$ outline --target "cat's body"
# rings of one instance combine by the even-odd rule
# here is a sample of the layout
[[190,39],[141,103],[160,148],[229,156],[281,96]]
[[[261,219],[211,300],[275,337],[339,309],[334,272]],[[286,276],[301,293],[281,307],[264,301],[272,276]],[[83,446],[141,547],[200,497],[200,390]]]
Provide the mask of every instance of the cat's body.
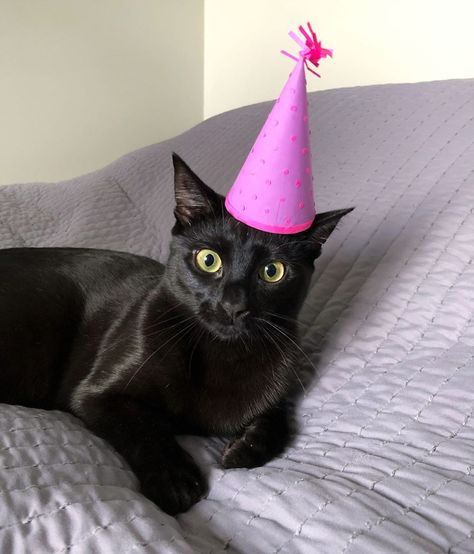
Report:
[[[163,408],[177,430],[206,434],[233,434],[271,403],[280,398],[287,388],[288,380],[283,379],[280,387],[276,386],[273,375],[280,358],[274,347],[268,351],[252,350],[238,344],[233,348],[226,342],[218,341],[188,319],[191,313],[162,282],[164,267],[154,260],[125,253],[91,249],[51,248],[21,249],[0,250],[1,283],[10,284],[0,290],[0,304],[3,316],[0,320],[0,402],[67,410],[88,417],[80,412],[89,396],[105,389],[111,394],[133,396],[151,405],[155,404]],[[15,291],[21,273],[21,291]],[[247,371],[253,367],[261,367],[259,373]],[[43,281],[47,274],[48,284]]]
[[[177,443],[174,435],[184,433],[228,435],[233,439],[223,454],[224,467],[250,467],[264,463],[284,450],[291,432],[286,396],[297,380],[298,347],[296,318],[307,291],[315,257],[319,255],[320,247],[345,211],[326,213],[308,233],[284,237],[256,231],[233,219],[223,208],[222,198],[209,189],[176,157],[176,222],[169,260],[165,267],[153,260],[125,253],[83,249],[12,249],[0,251],[0,401],[37,407],[63,409],[76,414],[94,432],[107,440],[124,456],[138,476],[144,493],[170,514],[185,510],[207,490],[205,480],[190,456]],[[261,280],[261,266],[281,259],[285,268],[284,278],[274,283]],[[212,252],[206,263],[219,258],[221,265],[215,272],[197,267],[196,252]]]

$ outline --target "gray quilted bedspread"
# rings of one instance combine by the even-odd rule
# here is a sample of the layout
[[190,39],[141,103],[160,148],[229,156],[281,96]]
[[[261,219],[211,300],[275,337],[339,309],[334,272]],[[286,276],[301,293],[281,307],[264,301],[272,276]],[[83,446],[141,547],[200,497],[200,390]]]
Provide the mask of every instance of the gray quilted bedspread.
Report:
[[[171,519],[138,493],[136,480],[120,456],[68,414],[6,406],[0,406],[0,552],[5,553],[30,552],[115,553],[327,553],[437,552],[474,553],[474,143],[474,79],[417,84],[377,86],[326,91],[309,95],[318,210],[357,206],[330,239],[317,265],[311,291],[301,316],[305,350],[318,371],[296,411],[300,430],[286,454],[259,469],[223,471],[218,464],[222,439],[182,438],[210,479],[210,494],[187,513]],[[211,186],[224,193],[230,186],[269,110],[267,103],[232,111],[206,121],[177,138],[133,152],[100,171],[58,184],[26,184],[0,188],[0,243],[1,247],[63,245],[114,248],[165,259],[172,220],[172,181],[170,152],[175,149]]]

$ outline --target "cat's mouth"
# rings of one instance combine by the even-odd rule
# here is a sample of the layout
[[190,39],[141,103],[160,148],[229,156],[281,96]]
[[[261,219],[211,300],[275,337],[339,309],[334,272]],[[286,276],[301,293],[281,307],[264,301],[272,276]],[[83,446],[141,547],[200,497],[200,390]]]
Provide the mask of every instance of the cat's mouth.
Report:
[[201,322],[212,334],[218,338],[225,340],[235,340],[240,339],[249,334],[250,313],[247,312],[239,317],[230,317],[215,313],[211,313],[207,310],[204,310],[201,315]]
[[237,328],[232,325],[223,325],[218,323],[209,326],[209,328],[214,335],[221,339],[228,340],[235,340],[240,339],[246,334],[246,330]]

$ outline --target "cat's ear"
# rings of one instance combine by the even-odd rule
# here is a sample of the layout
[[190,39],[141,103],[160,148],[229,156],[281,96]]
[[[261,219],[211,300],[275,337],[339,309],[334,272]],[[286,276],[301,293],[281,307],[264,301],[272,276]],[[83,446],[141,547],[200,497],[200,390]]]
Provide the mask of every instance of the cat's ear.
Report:
[[177,222],[184,226],[190,226],[196,220],[202,217],[214,214],[219,207],[220,200],[220,196],[204,183],[175,152],[173,155],[174,176],[175,192],[175,199],[176,203],[174,212]]
[[309,241],[313,245],[315,252],[315,257],[319,256],[321,250],[321,246],[324,244],[336,227],[341,218],[351,212],[355,208],[351,207],[352,208],[329,211],[317,214],[311,227],[306,231]]
[[318,244],[323,245],[329,237],[342,217],[353,211],[353,207],[350,208],[330,211],[317,214],[310,230],[312,237]]

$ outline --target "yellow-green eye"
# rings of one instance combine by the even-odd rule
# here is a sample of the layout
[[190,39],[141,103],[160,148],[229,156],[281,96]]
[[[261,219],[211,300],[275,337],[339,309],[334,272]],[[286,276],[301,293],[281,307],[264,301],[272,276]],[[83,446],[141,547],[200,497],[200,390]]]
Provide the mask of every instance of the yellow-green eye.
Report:
[[222,265],[222,261],[219,255],[215,251],[208,249],[203,249],[198,251],[195,257],[197,267],[203,271],[210,273],[215,273],[221,269]]
[[260,278],[267,282],[271,283],[275,283],[279,281],[284,277],[285,273],[285,267],[283,263],[279,261],[272,261],[260,269],[259,274]]

